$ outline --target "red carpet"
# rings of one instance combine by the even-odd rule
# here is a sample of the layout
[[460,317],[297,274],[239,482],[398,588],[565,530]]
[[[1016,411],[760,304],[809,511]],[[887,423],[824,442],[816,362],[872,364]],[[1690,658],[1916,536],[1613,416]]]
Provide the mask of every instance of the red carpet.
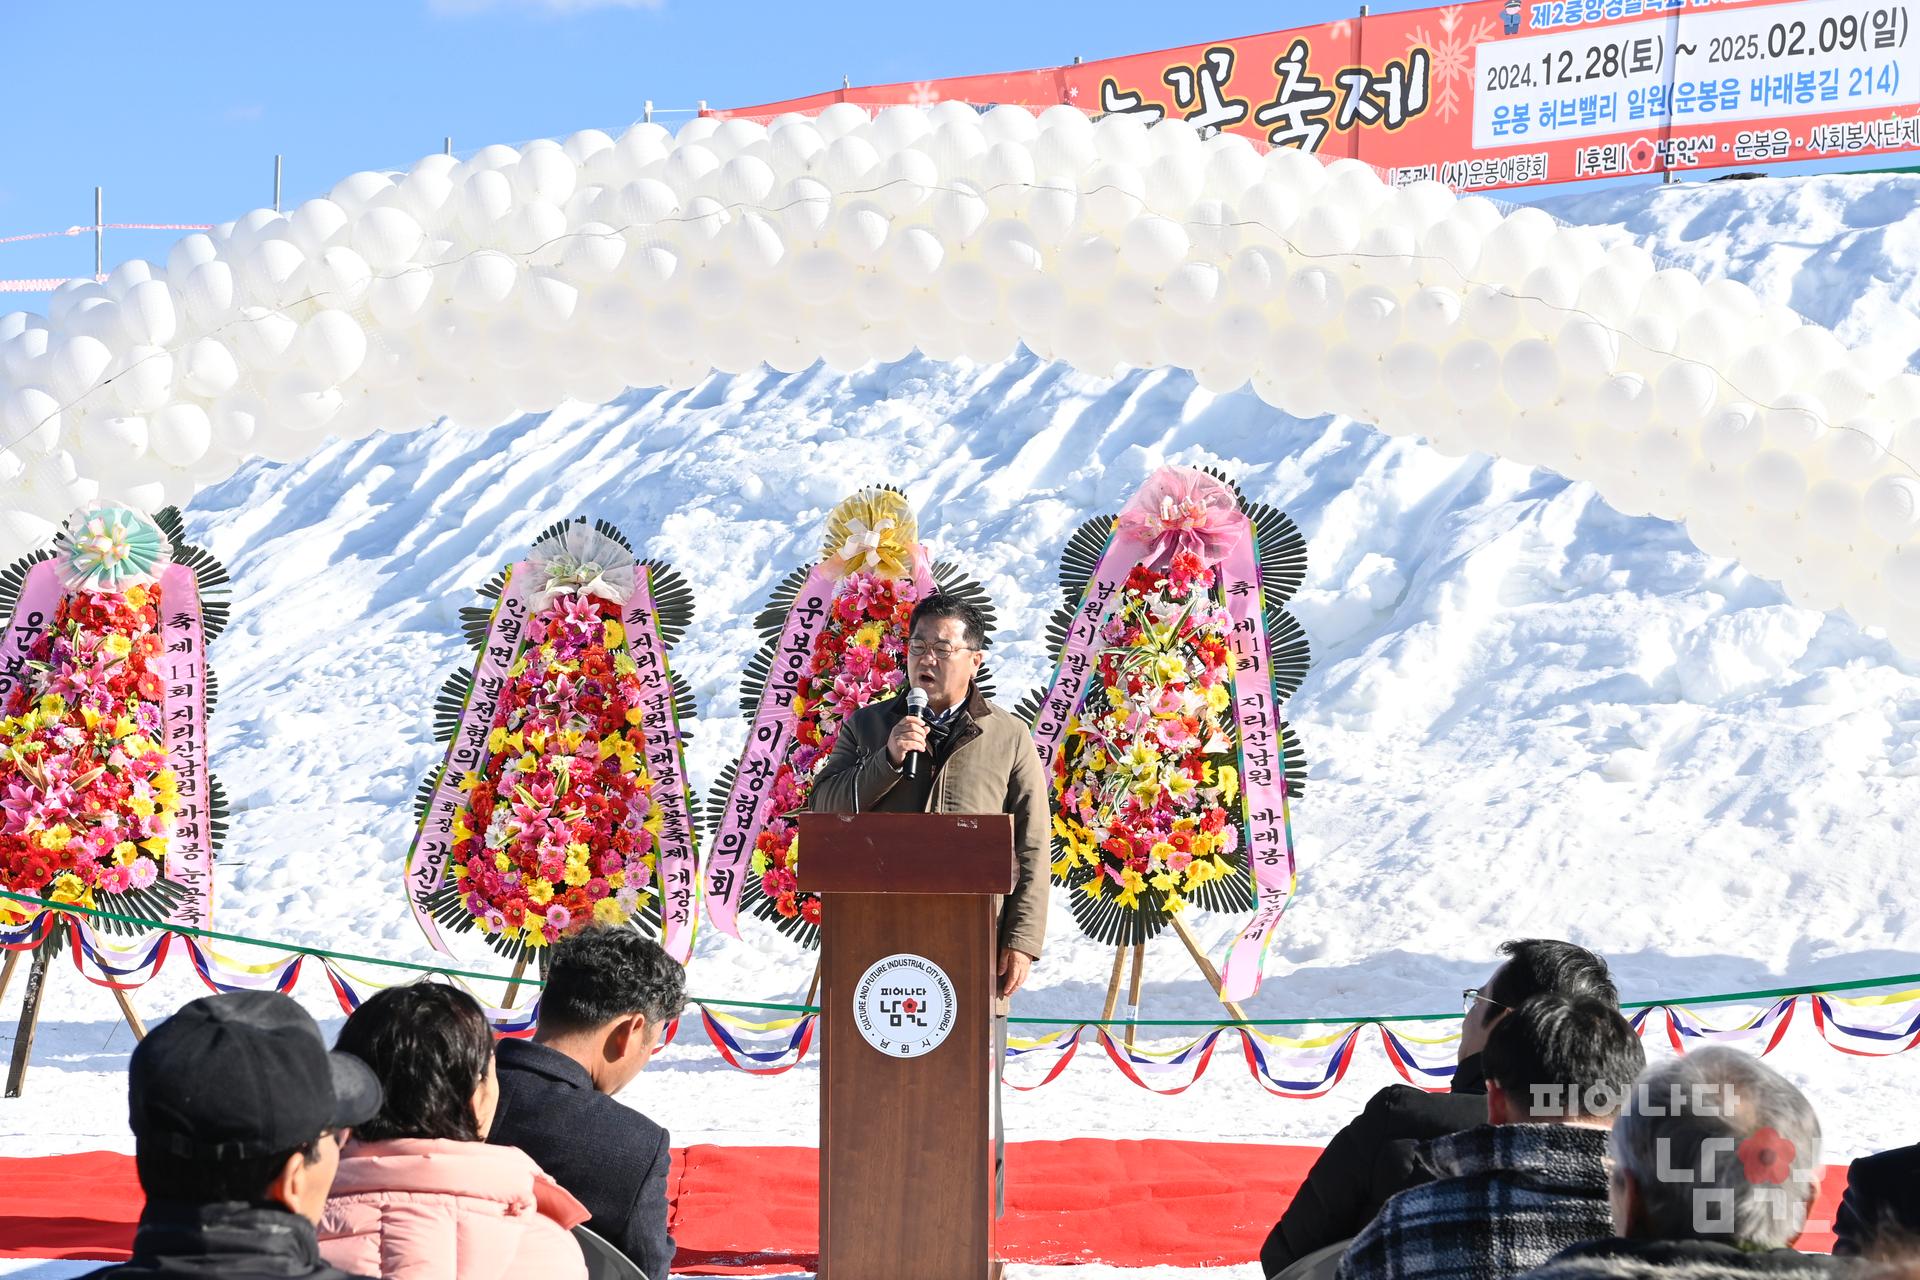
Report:
[[[1254,1259],[1266,1234],[1318,1153],[1316,1148],[1191,1142],[1075,1140],[1010,1144],[1008,1156],[1008,1212],[999,1231],[1003,1255],[1011,1261],[1056,1264],[1100,1262],[1124,1267],[1231,1265]],[[813,1148],[696,1146],[674,1152],[673,1229],[680,1246],[675,1272],[715,1275],[811,1269],[817,1264],[817,1153]],[[126,1257],[142,1200],[129,1157],[108,1152],[32,1159],[0,1158],[0,1257],[119,1259]],[[1845,1169],[1830,1166],[1801,1249],[1822,1253],[1831,1247],[1830,1221],[1845,1182]]]

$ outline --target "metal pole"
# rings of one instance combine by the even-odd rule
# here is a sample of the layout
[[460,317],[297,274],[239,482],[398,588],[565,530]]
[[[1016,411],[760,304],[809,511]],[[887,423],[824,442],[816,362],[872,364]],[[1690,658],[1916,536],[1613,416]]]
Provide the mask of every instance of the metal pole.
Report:
[[273,206],[276,212],[281,211],[282,194],[283,158],[282,154],[276,154],[274,168],[274,193]]
[[703,116],[707,113],[708,107],[708,101],[703,99],[697,101],[697,114]]
[[96,185],[96,206],[95,227],[96,253],[95,274],[96,280],[104,275],[104,229],[103,206],[103,189]]
[[654,104],[652,100],[646,100],[643,109],[643,122],[651,123],[653,118]]
[[452,140],[450,136],[444,137],[444,154],[451,156],[453,153]]

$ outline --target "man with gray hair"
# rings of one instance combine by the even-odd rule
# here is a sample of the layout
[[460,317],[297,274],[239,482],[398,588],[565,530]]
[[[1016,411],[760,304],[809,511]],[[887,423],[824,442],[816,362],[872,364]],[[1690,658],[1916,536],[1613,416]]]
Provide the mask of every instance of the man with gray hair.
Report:
[[1574,1246],[1527,1274],[1527,1280],[1662,1280],[1669,1277],[1770,1278],[1820,1277],[1837,1273],[1833,1259],[1792,1251],[1820,1182],[1820,1125],[1809,1101],[1795,1086],[1749,1053],[1713,1045],[1650,1066],[1636,1082],[1611,1134],[1610,1201],[1615,1237]]

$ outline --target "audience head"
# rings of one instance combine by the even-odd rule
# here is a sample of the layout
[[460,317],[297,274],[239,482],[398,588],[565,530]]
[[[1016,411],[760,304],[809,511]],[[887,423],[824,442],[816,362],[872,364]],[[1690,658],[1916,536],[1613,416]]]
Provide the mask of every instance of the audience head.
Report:
[[1619,1111],[1645,1063],[1643,1044],[1629,1022],[1609,1002],[1590,995],[1570,996],[1550,991],[1530,998],[1491,1027],[1483,1053],[1492,1123],[1608,1123]]
[[667,1025],[679,1016],[686,1002],[684,970],[658,943],[629,927],[594,927],[562,940],[553,948],[541,1000],[536,1040],[568,1055],[587,1069],[600,1093],[614,1094],[630,1083],[657,1050]]
[[419,1138],[478,1142],[486,1137],[499,1097],[494,1062],[494,1035],[481,1007],[472,996],[447,984],[424,981],[377,992],[349,1016],[334,1047],[364,1062],[380,1080],[385,1099],[377,1115],[357,1126],[357,1137],[369,1142]]
[[1612,1205],[1617,1235],[1647,1239],[1713,1238],[1751,1249],[1788,1246],[1801,1232],[1820,1177],[1820,1126],[1810,1103],[1796,1087],[1753,1056],[1728,1047],[1710,1046],[1650,1066],[1635,1084],[1612,1132]]
[[382,1104],[379,1082],[362,1061],[327,1050],[317,1023],[297,1002],[276,992],[236,992],[193,1000],[151,1031],[133,1050],[129,1072],[129,1121],[135,1138],[137,1174],[148,1199],[199,1204],[226,1202],[273,1203],[318,1222],[336,1172],[345,1131],[371,1118]]
[[1469,994],[1458,1057],[1463,1061],[1483,1050],[1489,1030],[1511,1011],[1538,994],[1553,993],[1568,996],[1592,996],[1618,1008],[1618,995],[1604,960],[1587,949],[1563,941],[1542,939],[1525,939],[1505,941],[1498,950],[1506,958],[1486,984]]

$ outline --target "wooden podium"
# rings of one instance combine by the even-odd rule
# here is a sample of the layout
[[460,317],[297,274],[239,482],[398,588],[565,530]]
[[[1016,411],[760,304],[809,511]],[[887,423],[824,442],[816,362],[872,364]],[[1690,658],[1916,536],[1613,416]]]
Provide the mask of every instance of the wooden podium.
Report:
[[994,1158],[991,1128],[997,1080],[992,1048],[997,973],[996,902],[1016,885],[1010,815],[804,814],[798,818],[800,888],[823,895],[821,928],[820,1275],[823,1280],[981,1280],[1000,1272],[994,1256]]

